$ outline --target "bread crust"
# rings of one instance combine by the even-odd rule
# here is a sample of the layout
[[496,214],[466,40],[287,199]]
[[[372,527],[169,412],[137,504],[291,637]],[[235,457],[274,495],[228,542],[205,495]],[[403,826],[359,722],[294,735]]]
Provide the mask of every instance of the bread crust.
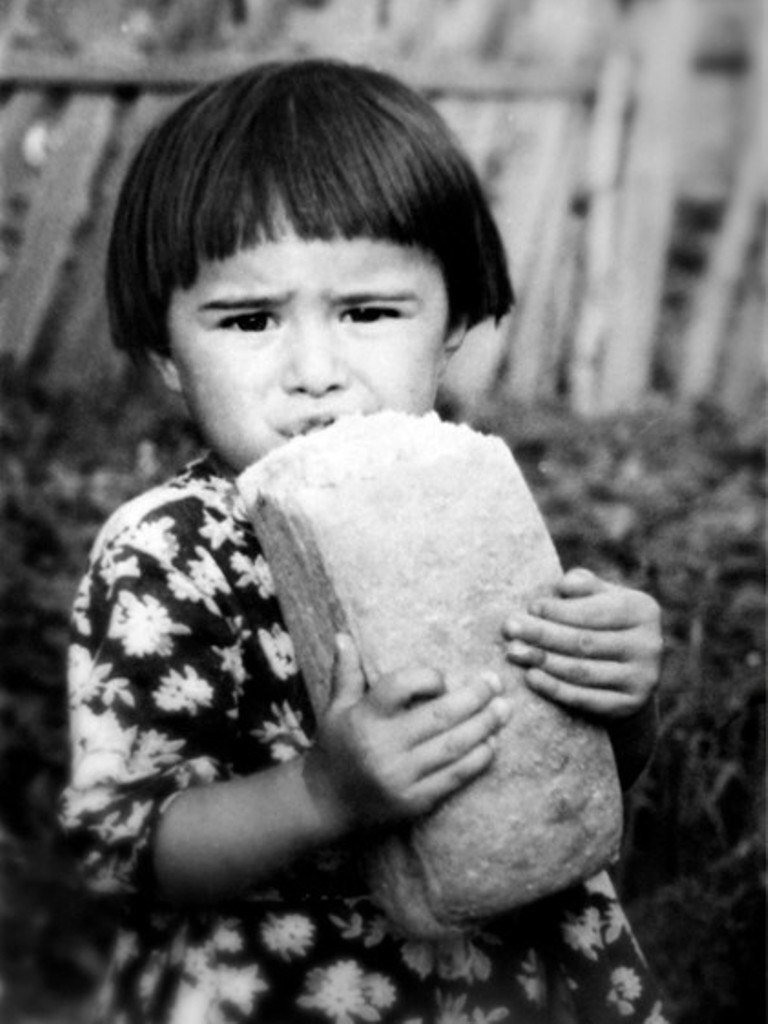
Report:
[[356,642],[369,684],[375,688],[388,673],[422,663],[442,670],[449,688],[484,670],[497,672],[513,705],[512,717],[502,730],[492,768],[422,819],[385,837],[369,854],[368,873],[372,894],[395,925],[410,935],[433,938],[468,928],[482,920],[524,905],[595,873],[617,856],[622,826],[621,795],[610,742],[604,730],[531,693],[519,669],[506,659],[501,624],[536,596],[551,593],[562,572],[542,517],[508,448],[501,440],[438,419],[387,412],[344,420],[315,435],[293,440],[241,474],[238,483],[274,576],[277,593],[316,712],[327,705],[336,631],[348,632]]

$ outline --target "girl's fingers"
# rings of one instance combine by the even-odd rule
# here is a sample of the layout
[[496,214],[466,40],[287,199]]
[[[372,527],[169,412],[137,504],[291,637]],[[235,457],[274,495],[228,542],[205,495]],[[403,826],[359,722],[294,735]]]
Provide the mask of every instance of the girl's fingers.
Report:
[[489,767],[495,755],[495,747],[493,741],[489,740],[476,746],[461,758],[423,778],[414,786],[410,803],[413,813],[426,813],[442,800],[477,777]]
[[646,654],[651,655],[650,641],[647,645],[649,650],[645,653],[646,640],[645,631],[635,630],[614,631],[579,628],[529,616],[522,616],[507,624],[504,631],[511,641],[507,648],[508,655],[515,662],[526,665],[541,665],[547,651],[579,657],[623,662],[633,660]]
[[504,696],[502,683],[494,673],[487,673],[434,700],[412,709],[404,726],[407,730],[407,738],[410,746],[415,746],[447,733],[481,713],[493,719],[504,719],[508,708],[508,699]]
[[644,702],[635,694],[618,692],[614,689],[602,688],[598,686],[579,686],[555,677],[539,669],[534,669],[526,674],[526,680],[531,689],[546,698],[562,706],[581,713],[606,718],[624,718],[636,713]]
[[507,699],[496,697],[481,711],[452,729],[433,737],[422,744],[413,752],[417,759],[417,772],[419,777],[426,777],[443,768],[462,760],[478,746],[488,743],[509,719],[511,714],[511,705]]
[[638,591],[610,586],[605,590],[587,596],[564,598],[552,597],[540,598],[531,604],[527,618],[531,617],[590,630],[624,630],[647,624],[657,623],[659,619],[659,609],[654,599]]
[[648,664],[647,673],[636,663],[624,663],[575,658],[548,652],[540,666],[529,671],[526,678],[530,678],[534,673],[541,672],[573,686],[579,686],[611,690],[621,693],[633,692],[640,686],[644,687],[645,681],[641,676],[647,674],[647,683],[651,685],[655,674],[652,665]]
[[572,597],[587,596],[610,589],[612,585],[598,577],[586,568],[578,567],[568,571],[559,582],[556,587],[557,592],[563,597]]
[[511,641],[507,646],[506,652],[509,659],[519,665],[525,667],[533,667],[542,665],[546,656],[546,652],[540,648],[531,646],[523,640],[518,638]]

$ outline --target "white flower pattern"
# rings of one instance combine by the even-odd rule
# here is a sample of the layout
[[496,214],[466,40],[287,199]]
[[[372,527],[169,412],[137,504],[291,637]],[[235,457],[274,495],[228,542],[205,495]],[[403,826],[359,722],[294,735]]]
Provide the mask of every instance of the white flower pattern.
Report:
[[316,929],[311,920],[303,914],[285,914],[281,915],[269,914],[262,925],[261,936],[264,946],[277,955],[286,960],[296,957],[304,957],[312,946]]
[[310,748],[311,743],[302,726],[302,717],[286,702],[282,702],[279,706],[273,704],[270,709],[271,718],[265,719],[263,727],[253,730],[253,734],[269,746],[274,760],[281,762],[288,761]]
[[231,569],[238,574],[237,581],[239,585],[254,584],[262,598],[268,598],[275,595],[275,589],[271,571],[263,555],[259,554],[253,559],[249,559],[245,553],[239,551],[234,553],[231,559]]
[[324,968],[315,968],[308,973],[305,993],[298,998],[297,1006],[320,1010],[332,1024],[353,1024],[357,1021],[381,1021],[380,1010],[392,1005],[394,998],[394,987],[381,974],[365,974],[357,962],[351,960],[339,961]]
[[623,1018],[633,1013],[635,1003],[642,992],[642,985],[639,976],[631,967],[618,967],[611,974],[611,987],[606,1001],[614,1006]]
[[[305,753],[311,746],[315,719],[278,606],[272,575],[232,484],[204,458],[166,485],[124,506],[102,530],[73,608],[69,676],[73,761],[72,778],[62,804],[62,821],[83,849],[82,867],[95,890],[130,900],[151,875],[151,836],[158,820],[184,789],[271,768]],[[492,923],[478,931],[435,944],[402,937],[365,895],[358,854],[341,847],[322,850],[240,903],[183,915],[151,903],[132,928],[121,929],[103,1002],[103,1022],[150,1019],[162,1024],[246,1024],[257,1019],[295,1024],[494,1024],[517,1019],[547,1020],[547,965],[513,923]],[[578,980],[573,998],[591,994],[594,1020],[611,1013],[627,1024],[668,1024],[606,874],[575,890],[564,905],[560,923],[564,972]]]
[[173,636],[183,635],[189,632],[189,628],[172,620],[167,609],[151,594],[140,599],[128,591],[119,596],[110,625],[108,637],[120,640],[126,655],[138,656],[153,654],[167,657],[173,651]]
[[201,706],[210,705],[213,697],[213,689],[210,684],[199,675],[193,667],[185,666],[183,672],[173,670],[165,676],[161,677],[160,686],[154,693],[154,700],[159,707],[167,711],[182,710],[194,714],[198,712]]
[[179,548],[173,530],[175,524],[173,518],[167,516],[153,521],[142,521],[126,538],[127,542],[131,547],[155,558],[162,563],[171,563],[178,555]]
[[272,670],[277,677],[284,680],[296,674],[297,666],[292,640],[286,630],[276,623],[270,630],[260,628],[257,633],[259,642]]
[[603,945],[600,912],[594,907],[590,906],[581,914],[577,916],[569,915],[564,923],[563,930],[566,942],[574,949],[582,953],[591,960],[596,960]]

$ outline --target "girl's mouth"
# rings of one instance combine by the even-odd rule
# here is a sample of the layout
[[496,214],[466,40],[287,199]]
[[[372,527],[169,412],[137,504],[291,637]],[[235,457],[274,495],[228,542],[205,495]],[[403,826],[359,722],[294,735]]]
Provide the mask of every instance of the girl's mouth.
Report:
[[287,435],[292,438],[307,435],[324,429],[336,422],[338,417],[334,415],[327,414],[309,417],[294,424],[286,431]]

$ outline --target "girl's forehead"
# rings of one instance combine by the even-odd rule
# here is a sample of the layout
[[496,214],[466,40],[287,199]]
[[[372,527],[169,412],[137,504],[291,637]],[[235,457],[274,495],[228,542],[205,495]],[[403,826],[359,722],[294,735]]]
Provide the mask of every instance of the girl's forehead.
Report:
[[239,247],[230,255],[221,259],[201,261],[196,283],[258,278],[266,281],[291,278],[335,281],[350,278],[373,278],[395,276],[416,278],[431,277],[441,272],[436,258],[417,246],[398,243],[390,240],[364,237],[303,238],[292,229],[287,228],[272,238],[264,238]]

